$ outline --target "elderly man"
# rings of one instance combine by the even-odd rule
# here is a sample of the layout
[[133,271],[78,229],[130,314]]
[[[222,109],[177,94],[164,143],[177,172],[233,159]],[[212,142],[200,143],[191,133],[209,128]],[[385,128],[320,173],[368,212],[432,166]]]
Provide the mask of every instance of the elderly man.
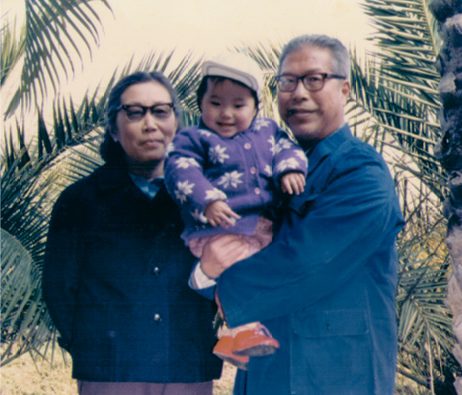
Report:
[[344,117],[344,107],[350,91],[348,51],[337,39],[314,35],[297,37],[288,43],[282,51],[277,79],[280,114],[305,150],[309,159],[309,170],[304,193],[290,200],[279,230],[270,246],[253,256],[237,263],[222,273],[241,254],[239,237],[231,237],[207,248],[195,273],[217,279],[216,295],[221,304],[225,319],[231,327],[254,321],[262,321],[280,342],[280,348],[274,355],[250,358],[248,372],[239,372],[234,393],[253,395],[258,394],[363,395],[384,395],[393,393],[397,349],[395,305],[395,293],[397,278],[396,236],[403,224],[393,181],[383,160],[373,148],[352,136]]

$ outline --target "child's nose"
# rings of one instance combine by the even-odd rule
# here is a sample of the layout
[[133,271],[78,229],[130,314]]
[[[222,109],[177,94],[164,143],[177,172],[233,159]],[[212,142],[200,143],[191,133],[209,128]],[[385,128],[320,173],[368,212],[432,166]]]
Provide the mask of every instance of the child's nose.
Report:
[[232,112],[231,113],[231,108],[229,107],[223,107],[221,110],[221,116],[224,117],[230,117]]

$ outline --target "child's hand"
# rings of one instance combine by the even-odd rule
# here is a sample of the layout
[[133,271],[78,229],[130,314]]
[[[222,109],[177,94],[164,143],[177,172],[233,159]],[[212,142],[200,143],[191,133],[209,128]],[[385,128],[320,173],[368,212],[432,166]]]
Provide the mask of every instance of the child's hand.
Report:
[[218,200],[213,202],[208,205],[205,211],[205,215],[208,221],[212,226],[217,227],[215,226],[229,227],[235,225],[236,221],[240,216],[232,210],[226,202]]
[[281,188],[284,193],[300,195],[304,191],[305,183],[306,182],[305,177],[302,173],[298,172],[294,172],[285,174],[281,178]]

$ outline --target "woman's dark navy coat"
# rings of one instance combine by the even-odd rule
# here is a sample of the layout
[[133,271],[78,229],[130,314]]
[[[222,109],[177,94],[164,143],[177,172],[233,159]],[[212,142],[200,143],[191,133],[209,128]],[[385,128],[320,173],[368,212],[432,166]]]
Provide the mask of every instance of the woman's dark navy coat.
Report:
[[176,207],[162,187],[153,200],[145,196],[134,184],[125,170],[111,168],[105,165],[86,178],[66,188],[55,205],[50,226],[43,280],[44,297],[51,316],[61,335],[60,343],[73,355],[73,378],[90,381],[171,382],[202,382],[219,377],[222,363],[211,354],[215,340],[212,324],[215,311],[213,304],[188,288],[187,281],[194,259],[180,240],[181,224]]

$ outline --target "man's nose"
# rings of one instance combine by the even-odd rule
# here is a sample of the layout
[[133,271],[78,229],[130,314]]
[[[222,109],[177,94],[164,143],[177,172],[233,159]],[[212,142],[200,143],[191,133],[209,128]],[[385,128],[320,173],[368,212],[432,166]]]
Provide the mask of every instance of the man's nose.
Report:
[[292,93],[293,97],[299,98],[308,98],[310,97],[310,93],[306,87],[305,86],[302,80],[298,79],[297,84],[293,92]]

